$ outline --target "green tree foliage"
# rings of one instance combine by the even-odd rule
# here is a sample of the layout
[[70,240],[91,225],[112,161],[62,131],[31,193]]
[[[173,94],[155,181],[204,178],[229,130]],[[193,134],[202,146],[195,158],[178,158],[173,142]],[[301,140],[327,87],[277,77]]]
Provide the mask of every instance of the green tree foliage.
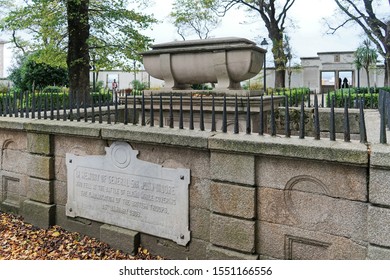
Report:
[[[88,40],[89,50],[94,61],[96,68],[112,69],[116,68],[131,69],[132,61],[140,59],[139,52],[145,50],[151,42],[151,39],[143,35],[140,31],[151,27],[156,21],[151,16],[127,9],[130,1],[122,0],[113,0],[109,1],[99,0],[90,0],[88,9],[89,19],[90,35]],[[2,30],[9,31],[16,47],[24,53],[41,50],[40,56],[36,57],[39,62],[43,62],[58,66],[59,64],[66,65],[66,55],[68,44],[67,14],[66,3],[71,2],[77,3],[81,0],[68,1],[58,0],[26,0],[23,5],[15,8],[3,19]]]
[[220,19],[216,13],[213,10],[215,2],[211,0],[175,0],[173,4],[172,12],[170,13],[173,23],[176,28],[179,35],[185,40],[187,36],[195,35],[199,37],[199,39],[205,39],[209,37],[211,31],[218,27],[220,23]]
[[11,39],[17,49],[24,56],[39,50],[39,55],[33,56],[37,63],[46,63],[52,66],[66,66],[66,51],[67,45],[66,14],[62,2],[57,1],[39,0],[27,1],[23,6],[15,6],[3,20],[2,27],[2,31],[7,31],[11,33]]
[[[80,62],[74,52],[81,51],[69,47],[72,32],[87,26],[89,33],[86,42],[87,50],[81,49],[88,53],[91,62],[96,70],[117,68],[129,70],[133,64],[133,60],[140,60],[139,53],[147,48],[152,40],[144,35],[139,31],[149,28],[155,21],[153,17],[128,9],[130,1],[124,0],[113,0],[109,1],[99,0],[25,0],[23,4],[11,10],[2,22],[2,30],[10,32],[13,43],[21,52],[26,54],[39,50],[39,55],[34,57],[37,63],[44,63],[54,66],[67,66],[71,61],[74,65]],[[78,24],[75,20],[69,28],[69,19],[80,19]],[[89,87],[89,82],[82,79],[85,86],[77,85],[84,88]],[[75,40],[85,41],[84,37],[73,36]],[[85,56],[82,55],[84,62],[83,73],[85,77]],[[87,9],[76,9],[83,4]],[[77,74],[75,78],[82,73]]]
[[42,89],[48,86],[67,86],[68,82],[67,69],[63,67],[53,66],[43,63],[36,62],[35,58],[35,54],[30,55],[18,58],[18,65],[14,67],[11,71],[9,78],[13,83],[16,90],[21,91],[30,91],[34,89]]
[[284,51],[284,35],[286,31],[286,21],[288,12],[296,0],[285,0],[281,1],[273,0],[262,1],[258,0],[213,0],[218,3],[216,6],[220,7],[219,12],[221,15],[225,15],[227,11],[236,6],[247,8],[249,12],[256,14],[263,22],[268,32],[268,36],[272,43],[272,51],[274,59],[275,70],[275,86],[279,88],[281,87],[285,87],[286,65],[288,59]]
[[370,88],[370,80],[369,71],[371,66],[376,64],[377,59],[378,55],[376,49],[371,46],[371,41],[367,39],[363,43],[356,51],[355,54],[355,64],[358,70],[359,69],[364,68],[366,72],[368,88]]

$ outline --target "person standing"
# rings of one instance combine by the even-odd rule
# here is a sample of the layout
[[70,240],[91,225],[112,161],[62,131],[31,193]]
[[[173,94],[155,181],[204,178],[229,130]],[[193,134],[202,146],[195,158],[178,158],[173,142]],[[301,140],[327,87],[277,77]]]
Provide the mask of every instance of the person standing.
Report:
[[348,88],[349,87],[348,80],[346,77],[343,79],[343,86],[341,87],[345,88]]
[[118,85],[115,78],[114,81],[112,83],[112,89],[115,93],[118,87]]

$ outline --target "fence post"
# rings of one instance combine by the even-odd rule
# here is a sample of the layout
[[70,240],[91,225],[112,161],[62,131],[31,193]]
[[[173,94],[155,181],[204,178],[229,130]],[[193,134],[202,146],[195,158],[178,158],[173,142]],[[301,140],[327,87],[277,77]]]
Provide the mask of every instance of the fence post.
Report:
[[276,125],[275,116],[274,101],[274,97],[272,93],[271,96],[271,134],[272,136],[276,136]]
[[264,133],[264,108],[263,99],[263,95],[261,95],[260,100],[259,118],[259,135],[263,135]]
[[[151,92],[150,97],[150,127],[154,127],[154,104],[153,95]],[[127,101],[127,95],[125,92],[126,97],[125,98]],[[125,110],[127,111],[127,106]]]
[[179,129],[184,129],[184,120],[183,105],[183,96],[181,93],[180,98],[180,105],[179,120]]
[[329,129],[330,139],[331,141],[335,141],[336,140],[335,127],[335,113],[334,109],[335,105],[335,96],[334,94],[331,98],[330,103],[330,118]]
[[222,125],[222,131],[223,133],[227,133],[227,114],[226,109],[227,111],[226,104],[226,95],[224,95],[223,104],[223,108]]
[[247,105],[246,122],[246,132],[247,134],[251,134],[251,113],[250,102],[250,98],[248,95],[247,100]]
[[203,102],[203,95],[201,95],[200,104],[200,130],[203,131],[205,130],[204,121],[204,117]]
[[215,98],[213,94],[212,97],[212,118],[211,131],[214,132],[216,131],[216,123],[215,108]]
[[344,141],[346,142],[350,142],[350,133],[349,116],[349,110],[348,112],[349,104],[349,97],[347,97],[345,101],[344,108]]
[[359,123],[360,141],[362,143],[367,143],[367,136],[365,123],[364,110],[364,98],[360,98],[360,116],[359,114],[360,119]]
[[189,128],[190,130],[194,130],[194,121],[193,106],[193,98],[191,94],[190,99],[190,113]]
[[289,107],[288,98],[286,95],[285,99],[286,97],[285,114],[285,135],[288,139],[291,135],[290,122]]
[[320,130],[319,115],[318,108],[319,106],[318,101],[318,97],[316,93],[315,92],[314,99],[314,122],[315,138],[316,140],[320,140]]
[[301,107],[300,114],[300,126],[299,137],[300,139],[304,139],[305,137],[305,121],[304,104],[304,95],[302,95]]
[[387,144],[386,125],[386,105],[387,93],[384,91],[380,91],[380,96],[379,100],[380,104],[379,108],[380,110],[380,143],[383,144]]
[[234,131],[232,131],[236,134],[240,133],[239,132],[238,115],[238,104],[237,95],[236,93],[235,100],[235,106],[234,123]]

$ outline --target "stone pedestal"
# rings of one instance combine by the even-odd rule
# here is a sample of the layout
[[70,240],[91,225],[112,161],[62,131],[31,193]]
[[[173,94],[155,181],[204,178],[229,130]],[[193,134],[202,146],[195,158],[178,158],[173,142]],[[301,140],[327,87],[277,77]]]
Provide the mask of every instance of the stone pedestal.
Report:
[[[175,92],[159,92],[158,96],[154,92],[149,94],[153,95],[153,108],[154,112],[153,116],[154,122],[154,126],[158,126],[160,115],[159,109],[160,103],[160,93],[163,106],[163,122],[164,126],[169,126],[170,122],[170,96],[172,93],[172,107],[174,127],[179,127],[180,113],[180,95],[182,95],[183,125],[187,128],[189,127],[191,115],[191,99],[189,95],[192,94],[192,109],[194,125],[194,129],[198,130],[200,128],[201,114],[200,106],[201,102],[200,93],[189,93],[185,91],[177,91]],[[258,133],[259,129],[260,113],[260,96],[247,96],[244,94],[237,96],[237,107],[239,127],[240,132],[246,132],[247,111],[248,99],[251,113],[250,115],[251,129],[253,133]],[[213,104],[212,95],[202,95],[203,111],[203,118],[206,131],[211,131],[212,119]],[[224,97],[220,96],[214,96],[215,123],[217,131],[221,131],[223,123]],[[236,97],[228,96],[226,100],[227,130],[233,131],[235,116],[235,102]],[[267,132],[267,125],[271,108],[271,97],[266,95],[263,99],[263,121],[265,132]],[[151,121],[151,96],[144,96],[145,108],[145,125],[150,125]],[[137,123],[142,124],[142,96],[136,96],[137,115]],[[278,108],[284,97],[274,96],[274,109]],[[131,96],[128,100],[128,108],[133,108],[134,99]]]

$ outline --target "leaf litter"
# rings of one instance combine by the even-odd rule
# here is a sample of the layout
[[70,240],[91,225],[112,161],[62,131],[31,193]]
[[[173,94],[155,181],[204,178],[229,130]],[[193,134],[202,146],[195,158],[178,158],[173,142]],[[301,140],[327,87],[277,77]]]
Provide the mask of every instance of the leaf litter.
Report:
[[47,229],[41,229],[24,222],[22,218],[8,213],[0,212],[0,260],[156,260],[164,258],[150,254],[147,249],[140,247],[134,256],[112,248],[107,244],[96,239],[76,232],[70,232],[65,230],[58,226],[54,226]]

